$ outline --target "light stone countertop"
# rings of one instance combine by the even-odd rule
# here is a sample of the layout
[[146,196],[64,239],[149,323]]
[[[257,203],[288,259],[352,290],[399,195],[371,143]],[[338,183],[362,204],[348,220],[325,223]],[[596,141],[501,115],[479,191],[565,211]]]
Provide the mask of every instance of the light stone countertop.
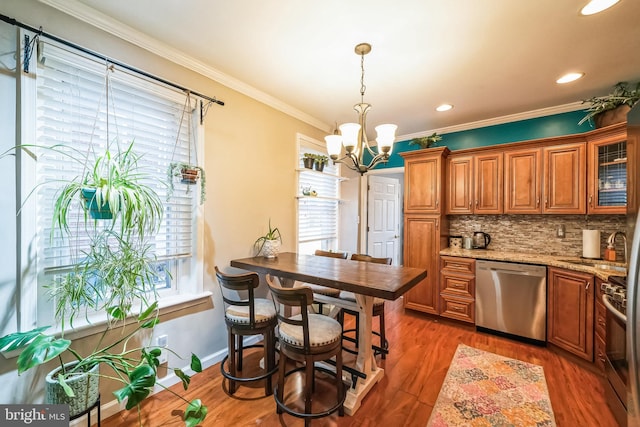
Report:
[[626,276],[626,271],[613,270],[611,267],[626,268],[624,263],[601,260],[596,260],[584,259],[579,257],[550,255],[498,251],[490,249],[467,249],[447,248],[440,251],[440,255],[458,257],[488,260],[516,262],[530,264],[542,265],[562,268],[575,271],[589,273],[603,280],[607,280],[609,276]]

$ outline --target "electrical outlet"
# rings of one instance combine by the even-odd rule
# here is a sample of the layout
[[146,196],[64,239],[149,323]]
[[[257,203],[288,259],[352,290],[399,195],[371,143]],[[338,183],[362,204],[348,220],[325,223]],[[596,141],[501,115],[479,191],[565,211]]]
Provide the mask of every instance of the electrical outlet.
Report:
[[156,346],[161,348],[161,353],[158,359],[160,363],[160,364],[164,364],[168,362],[168,353],[166,349],[168,346],[168,336],[166,335],[161,335],[156,338]]

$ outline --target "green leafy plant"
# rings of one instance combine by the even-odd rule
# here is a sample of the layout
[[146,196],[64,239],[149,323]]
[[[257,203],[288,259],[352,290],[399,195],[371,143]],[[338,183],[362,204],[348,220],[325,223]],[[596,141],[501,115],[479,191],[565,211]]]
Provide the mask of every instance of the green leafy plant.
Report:
[[195,184],[200,179],[200,204],[203,204],[206,199],[206,175],[204,170],[202,167],[183,162],[171,162],[167,169],[168,192],[167,196],[167,200],[169,200],[175,191],[175,178],[177,177],[181,178],[181,182],[185,184]]
[[[88,354],[83,355],[71,347],[72,342],[63,336],[59,338],[44,333],[48,326],[37,328],[27,332],[13,333],[0,338],[0,351],[8,351],[23,349],[17,361],[19,374],[57,358],[61,361],[61,371],[57,376],[57,381],[69,397],[74,397],[72,390],[66,382],[78,374],[95,375],[121,382],[124,386],[113,393],[119,402],[126,401],[126,410],[138,407],[145,398],[151,394],[155,385],[159,385],[187,403],[188,407],[183,418],[187,426],[196,426],[206,417],[208,409],[198,398],[190,402],[169,388],[156,382],[161,348],[149,345],[130,348],[128,343],[142,330],[151,330],[158,322],[158,309],[156,301],[137,317],[136,326],[116,341],[105,344],[106,336],[110,329],[104,330],[97,346]],[[191,377],[180,369],[170,367],[182,382],[184,390],[188,389]],[[93,374],[89,372],[97,363],[111,368],[112,374]],[[202,372],[201,362],[197,356],[192,353],[190,367],[195,372]],[[64,353],[70,353],[76,363],[71,365],[62,363]],[[119,320],[124,320],[124,313]]]
[[441,140],[443,140],[441,136],[437,135],[437,133],[433,133],[432,135],[423,137],[415,138],[410,141],[409,145],[419,145],[422,149],[431,147],[432,146]]
[[261,252],[264,246],[266,241],[275,240],[282,242],[281,234],[277,227],[272,227],[269,219],[269,227],[268,232],[264,235],[258,238],[254,243],[254,247],[258,247],[257,254]]
[[586,109],[587,113],[578,123],[580,125],[606,111],[615,109],[620,106],[625,105],[631,108],[640,100],[640,82],[636,83],[635,87],[630,87],[627,82],[619,82],[614,86],[614,90],[609,94],[604,96],[594,97],[582,101],[583,104],[588,103],[591,105]]
[[319,154],[315,154],[314,157],[315,162],[319,164],[324,165],[328,164],[329,159],[328,156],[323,155]]

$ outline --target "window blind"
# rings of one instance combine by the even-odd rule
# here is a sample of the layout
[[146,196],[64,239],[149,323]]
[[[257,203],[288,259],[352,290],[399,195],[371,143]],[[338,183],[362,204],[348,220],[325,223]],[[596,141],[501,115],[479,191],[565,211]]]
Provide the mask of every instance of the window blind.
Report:
[[[79,204],[68,214],[73,236],[64,236],[58,231],[51,235],[53,205],[58,191],[66,180],[82,175],[83,169],[108,148],[115,153],[118,145],[124,149],[133,141],[135,152],[140,156],[139,167],[148,178],[146,183],[155,189],[165,204],[164,219],[158,233],[148,239],[159,259],[169,259],[191,255],[194,205],[199,192],[178,183],[171,199],[167,201],[167,168],[171,162],[195,162],[195,120],[188,120],[193,115],[194,105],[188,106],[185,115],[185,95],[174,90],[117,69],[107,71],[107,65],[52,45],[46,45],[45,64],[40,63],[37,72],[37,111],[36,116],[37,138],[35,151],[37,155],[37,222],[42,264],[45,269],[69,266],[87,249],[88,235],[83,229],[84,214]],[[65,145],[61,150],[43,149],[59,144]],[[104,82],[108,71],[109,91]],[[90,159],[88,163],[82,159],[88,155]]]

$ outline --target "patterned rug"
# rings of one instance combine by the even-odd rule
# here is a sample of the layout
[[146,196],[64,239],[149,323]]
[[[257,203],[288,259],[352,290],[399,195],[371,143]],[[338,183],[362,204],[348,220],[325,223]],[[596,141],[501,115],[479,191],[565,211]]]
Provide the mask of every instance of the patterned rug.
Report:
[[460,344],[457,349],[450,366],[428,423],[428,427],[476,426],[552,427],[556,425],[549,397],[543,367],[501,356]]

